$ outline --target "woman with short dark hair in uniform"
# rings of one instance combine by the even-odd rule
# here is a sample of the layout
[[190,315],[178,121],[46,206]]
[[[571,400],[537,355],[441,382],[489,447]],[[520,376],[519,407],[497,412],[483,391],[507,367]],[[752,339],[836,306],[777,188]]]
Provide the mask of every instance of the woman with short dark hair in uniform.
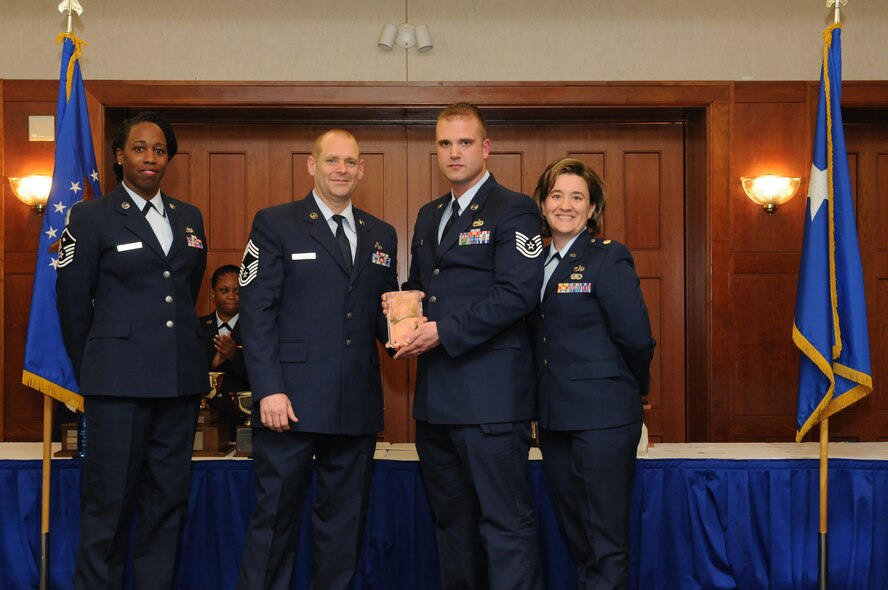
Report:
[[564,158],[551,163],[540,177],[534,197],[540,205],[544,234],[548,232],[552,239],[545,256],[544,278],[540,303],[530,316],[538,381],[540,440],[544,469],[570,552],[577,565],[577,588],[628,588],[629,544],[629,510],[636,455],[643,419],[642,395],[648,392],[651,362],[655,344],[632,256],[624,245],[597,236],[601,229],[606,200],[604,184],[592,169],[579,159]]

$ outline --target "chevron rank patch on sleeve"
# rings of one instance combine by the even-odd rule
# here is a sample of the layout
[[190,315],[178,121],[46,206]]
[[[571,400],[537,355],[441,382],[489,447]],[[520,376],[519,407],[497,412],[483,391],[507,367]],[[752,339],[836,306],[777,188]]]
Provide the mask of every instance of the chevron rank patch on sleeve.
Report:
[[244,253],[239,274],[239,287],[245,287],[250,283],[258,276],[259,264],[259,249],[250,239]]
[[66,266],[73,262],[75,253],[76,239],[66,226],[61,237],[57,262],[57,267],[61,268]]
[[528,258],[537,258],[541,254],[543,249],[542,240],[540,235],[529,237],[520,232],[516,231],[515,233],[516,241],[516,248],[519,253]]

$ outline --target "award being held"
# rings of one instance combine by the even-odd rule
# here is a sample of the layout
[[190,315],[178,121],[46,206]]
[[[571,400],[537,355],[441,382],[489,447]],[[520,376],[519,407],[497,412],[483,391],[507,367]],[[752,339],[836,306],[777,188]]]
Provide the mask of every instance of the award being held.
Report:
[[387,348],[398,348],[404,345],[408,336],[424,321],[422,310],[422,293],[417,290],[402,291],[385,293],[387,308],[388,339]]

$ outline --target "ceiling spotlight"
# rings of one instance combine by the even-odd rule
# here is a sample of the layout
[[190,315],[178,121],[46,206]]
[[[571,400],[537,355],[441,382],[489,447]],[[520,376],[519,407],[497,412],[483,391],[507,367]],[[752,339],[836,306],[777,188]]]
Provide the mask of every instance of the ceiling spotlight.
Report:
[[398,31],[397,27],[392,24],[386,23],[383,27],[378,42],[378,48],[386,50],[392,50]]
[[383,27],[377,43],[378,47],[385,50],[391,50],[396,43],[401,48],[408,49],[415,46],[421,52],[426,52],[433,48],[433,45],[429,29],[427,25],[421,25],[415,26],[409,23],[405,22],[396,27],[392,24],[386,23]]
[[433,45],[429,29],[427,25],[418,25],[415,29],[415,34],[418,51],[422,52],[426,52],[432,49]]

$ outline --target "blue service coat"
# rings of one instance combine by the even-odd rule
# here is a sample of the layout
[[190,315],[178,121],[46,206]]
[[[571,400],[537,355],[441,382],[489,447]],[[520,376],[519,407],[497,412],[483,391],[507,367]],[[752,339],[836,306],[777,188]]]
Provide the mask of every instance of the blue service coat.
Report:
[[376,340],[387,341],[387,326],[381,308],[381,294],[397,289],[396,267],[397,238],[394,227],[354,207],[357,241],[353,271],[349,274],[333,233],[320,211],[311,192],[303,200],[261,210],[255,216],[240,275],[240,320],[243,348],[254,404],[271,394],[286,392],[299,420],[290,430],[327,434],[357,435],[378,432],[383,428],[383,398]]
[[546,286],[542,299],[530,317],[539,390],[539,423],[545,429],[566,431],[608,428],[641,421],[643,417],[642,396],[648,392],[651,362],[655,345],[648,315],[631,254],[625,246],[615,241],[581,235],[573,243],[568,253],[559,263]]
[[437,234],[442,214],[449,213],[450,193],[422,207],[418,214],[411,246],[412,258],[409,277],[402,287],[424,291],[423,309],[428,321],[436,321],[441,345],[419,356],[414,405],[414,418],[434,424],[470,425],[529,420],[535,416],[535,396],[531,346],[524,318],[533,308],[538,298],[543,274],[539,211],[531,198],[498,185],[492,174],[477,192],[468,210],[463,212],[437,246]]
[[159,398],[203,394],[209,390],[208,367],[200,326],[194,308],[206,266],[207,243],[201,214],[197,207],[161,194],[173,233],[173,241],[168,254],[164,253],[150,225],[122,186],[119,186],[102,198],[76,204],[71,210],[69,224],[63,233],[58,261],[57,304],[63,338],[83,395]]

